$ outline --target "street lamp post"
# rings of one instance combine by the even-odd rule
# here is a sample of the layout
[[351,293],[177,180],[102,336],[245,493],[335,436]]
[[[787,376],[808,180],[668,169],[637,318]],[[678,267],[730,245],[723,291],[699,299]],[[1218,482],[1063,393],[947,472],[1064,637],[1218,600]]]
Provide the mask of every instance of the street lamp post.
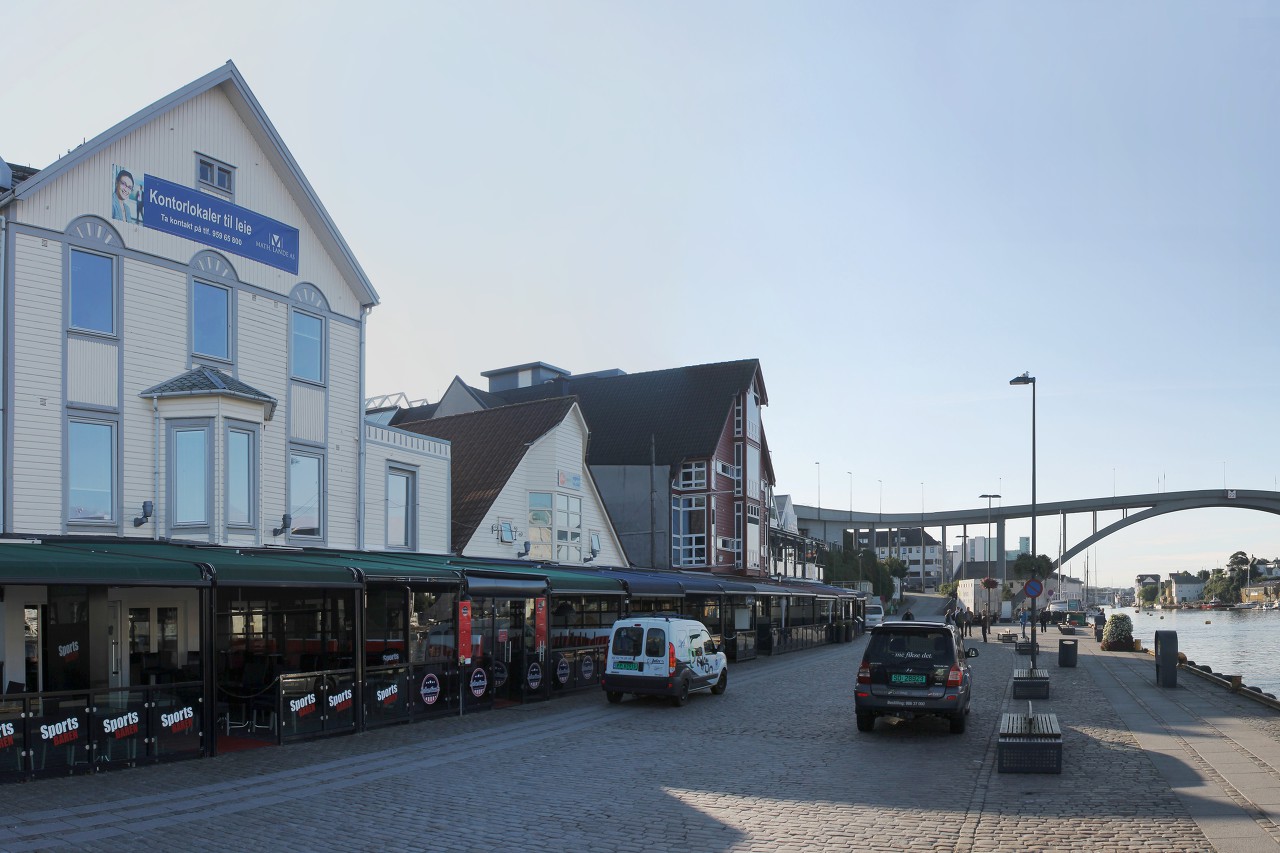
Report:
[[[986,562],[989,576],[991,554],[990,549],[992,500],[1002,496],[999,494],[983,494],[978,497],[988,499],[988,518],[987,537],[984,544],[985,558],[984,562]],[[990,589],[988,589],[988,613],[990,613]]]
[[[1037,556],[1036,533],[1036,384],[1036,378],[1030,376],[1029,371],[1008,381],[1010,385],[1030,385],[1032,389],[1032,483],[1031,518],[1032,523],[1031,540],[1032,573],[1034,578]],[[1032,598],[1031,639],[1032,646],[1031,661],[1032,668],[1036,668],[1035,599]]]
[[821,471],[820,462],[814,462],[817,467],[817,521],[822,533],[822,538],[825,542],[825,527],[822,520],[821,513]]
[[857,537],[854,529],[853,516],[853,476],[851,471],[846,471],[849,478],[849,523],[850,545],[851,551],[856,551],[857,547]]

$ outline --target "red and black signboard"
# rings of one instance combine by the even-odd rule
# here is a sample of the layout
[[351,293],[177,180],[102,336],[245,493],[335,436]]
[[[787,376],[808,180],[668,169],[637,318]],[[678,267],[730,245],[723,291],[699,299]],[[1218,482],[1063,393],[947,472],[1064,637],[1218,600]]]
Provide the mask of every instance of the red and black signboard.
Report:
[[535,647],[539,654],[546,648],[548,635],[547,612],[547,601],[546,597],[540,597],[535,600]]
[[458,646],[459,664],[465,664],[471,660],[471,634],[472,630],[471,619],[471,602],[467,600],[461,600],[458,606]]

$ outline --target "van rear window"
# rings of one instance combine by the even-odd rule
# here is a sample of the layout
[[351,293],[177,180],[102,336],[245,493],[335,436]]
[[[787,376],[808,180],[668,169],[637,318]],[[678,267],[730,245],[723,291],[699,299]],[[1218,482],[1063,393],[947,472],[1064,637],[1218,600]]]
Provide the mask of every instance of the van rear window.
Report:
[[668,643],[667,642],[665,630],[662,628],[655,627],[648,629],[645,646],[645,657],[662,657],[666,656]]
[[633,657],[639,655],[643,644],[643,628],[636,626],[625,626],[617,629],[613,635],[612,653],[616,655]]

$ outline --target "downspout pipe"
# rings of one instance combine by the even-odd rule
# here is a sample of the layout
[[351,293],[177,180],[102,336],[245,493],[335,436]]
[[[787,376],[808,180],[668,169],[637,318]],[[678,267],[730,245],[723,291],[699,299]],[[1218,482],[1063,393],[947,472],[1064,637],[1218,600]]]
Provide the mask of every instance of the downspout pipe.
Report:
[[[0,445],[4,470],[12,472],[12,443],[9,439],[9,375],[11,359],[6,357],[9,345],[8,336],[8,294],[10,285],[7,275],[7,256],[6,251],[8,236],[6,216],[0,215],[0,361],[2,373],[0,377]],[[8,477],[0,493],[0,530],[7,531],[11,528],[9,510],[12,504],[12,491]]]
[[158,396],[153,394],[152,398],[153,412],[153,487],[152,536],[154,541],[159,539],[158,526],[158,505],[160,450],[159,432],[160,428],[160,418],[158,410]]
[[362,306],[362,314],[359,326],[359,375],[357,440],[358,456],[357,472],[356,549],[362,551],[366,549],[365,498],[365,483],[367,459],[366,420],[366,341],[367,320],[372,306]]

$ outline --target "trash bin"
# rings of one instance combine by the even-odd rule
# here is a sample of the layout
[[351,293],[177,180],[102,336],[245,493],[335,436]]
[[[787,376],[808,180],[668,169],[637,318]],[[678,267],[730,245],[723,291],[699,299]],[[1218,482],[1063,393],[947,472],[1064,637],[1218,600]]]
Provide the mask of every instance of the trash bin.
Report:
[[1177,687],[1178,650],[1177,633],[1171,630],[1160,630],[1155,632],[1155,646],[1154,650],[1156,667],[1156,686],[1161,687]]
[[1078,646],[1078,641],[1074,639],[1069,639],[1063,638],[1059,640],[1058,657],[1058,667],[1076,667],[1077,663]]

